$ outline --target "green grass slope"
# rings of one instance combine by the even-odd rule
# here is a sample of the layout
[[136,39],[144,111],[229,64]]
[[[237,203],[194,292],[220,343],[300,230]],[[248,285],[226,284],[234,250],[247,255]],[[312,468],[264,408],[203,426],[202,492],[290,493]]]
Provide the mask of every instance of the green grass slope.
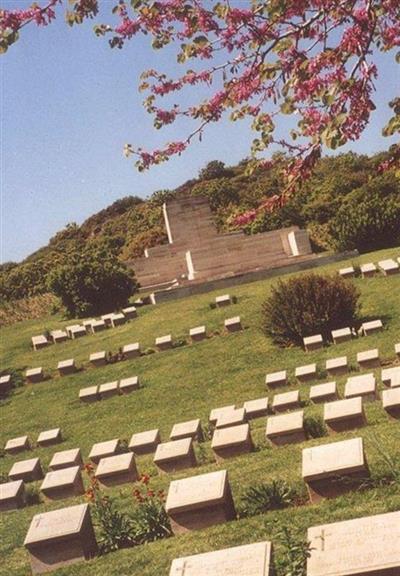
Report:
[[[80,446],[86,459],[93,443],[118,437],[128,440],[133,433],[159,427],[163,441],[167,439],[174,423],[199,417],[206,425],[211,408],[231,404],[241,405],[244,401],[268,395],[272,401],[273,392],[265,390],[265,373],[287,368],[292,381],[278,392],[300,388],[303,401],[307,404],[309,384],[299,386],[294,380],[294,367],[316,361],[320,370],[315,383],[327,381],[323,368],[326,359],[347,354],[353,371],[357,370],[355,359],[357,351],[378,347],[384,364],[395,363],[394,344],[400,340],[400,277],[380,277],[354,280],[362,294],[362,319],[382,318],[385,328],[383,332],[307,354],[299,348],[279,349],[261,333],[259,326],[260,305],[274,281],[269,280],[228,289],[238,298],[237,304],[221,309],[210,309],[209,304],[218,293],[211,293],[139,310],[139,317],[122,327],[34,352],[30,348],[30,336],[71,323],[52,316],[7,327],[2,330],[3,368],[24,369],[41,365],[53,378],[43,383],[20,387],[1,405],[1,447],[10,438],[27,433],[34,442],[41,430],[62,426],[64,443],[51,447],[33,449],[32,456],[39,456],[45,471],[54,452]],[[383,484],[380,488],[358,491],[315,505],[306,505],[241,519],[201,531],[118,552],[56,571],[57,575],[167,576],[172,558],[265,539],[274,541],[281,525],[294,526],[305,534],[308,526],[400,509],[399,485]],[[167,489],[171,480],[224,468],[228,469],[235,502],[239,504],[242,492],[253,484],[281,478],[305,491],[301,478],[301,450],[305,447],[358,436],[365,437],[367,457],[373,478],[381,477],[387,468],[385,454],[399,459],[400,423],[389,420],[378,401],[366,404],[368,426],[362,429],[279,448],[270,447],[265,439],[266,418],[253,419],[251,426],[256,452],[226,461],[224,465],[214,463],[209,441],[196,447],[199,464],[198,468],[162,477],[158,475],[151,456],[141,456],[136,459],[139,472],[151,474],[153,487]],[[32,506],[0,515],[0,574],[20,576],[30,573],[27,553],[23,547],[23,541],[32,517],[37,513],[82,502],[82,497]],[[175,338],[188,338],[189,328],[205,323],[208,332],[222,332],[202,342],[96,369],[88,365],[89,353],[102,350],[117,351],[123,344],[139,341],[143,350],[153,346],[156,336],[172,333]],[[144,387],[132,394],[86,405],[78,401],[79,388],[100,383],[138,374]],[[120,508],[130,511],[134,504],[132,493],[134,484],[107,489],[116,499]],[[62,379],[55,372],[58,361],[73,357],[85,370]],[[245,331],[222,336],[223,319],[240,314]],[[374,261],[400,254],[398,249],[367,254],[347,264]],[[15,461],[31,457],[29,451],[15,456],[6,455],[0,459],[0,473],[7,473]],[[306,415],[322,414],[322,406],[305,405]],[[276,548],[277,563],[281,562],[282,552],[278,544]],[[346,378],[340,376],[337,380],[341,393]],[[322,268],[327,272],[339,268],[337,264]]]

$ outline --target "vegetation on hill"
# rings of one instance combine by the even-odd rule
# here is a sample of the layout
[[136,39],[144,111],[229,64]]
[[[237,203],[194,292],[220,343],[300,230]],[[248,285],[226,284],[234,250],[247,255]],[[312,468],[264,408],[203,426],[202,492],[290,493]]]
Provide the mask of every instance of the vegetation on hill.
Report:
[[[174,190],[159,190],[146,201],[134,196],[122,198],[85,221],[81,226],[71,223],[49,240],[48,245],[35,252],[19,264],[7,263],[0,268],[0,297],[4,302],[45,293],[49,288],[49,275],[55,268],[68,264],[73,254],[101,241],[107,242],[122,262],[127,262],[143,254],[144,249],[167,241],[162,215],[162,204],[167,199],[188,195],[200,195],[208,197],[218,227],[222,232],[237,229],[237,216],[258,207],[264,199],[279,194],[283,186],[283,172],[288,160],[282,155],[276,155],[274,167],[246,174],[247,159],[232,167],[226,167],[221,161],[212,161],[199,173],[199,177],[188,181]],[[382,174],[377,169],[390,153],[381,153],[371,157],[349,153],[333,157],[327,157],[320,160],[311,179],[305,183],[303,189],[288,200],[284,206],[271,212],[258,212],[256,218],[244,226],[245,233],[252,234],[292,225],[308,228],[315,250],[341,250],[357,248],[361,251],[393,246],[400,243],[400,183],[394,169]]]
[[[323,405],[309,402],[310,385],[325,383],[329,377],[324,369],[327,359],[347,355],[350,372],[336,377],[338,393],[342,397],[347,376],[361,373],[356,361],[357,352],[377,347],[384,368],[397,365],[394,347],[400,332],[400,317],[398,311],[399,275],[385,277],[381,274],[372,278],[352,280],[361,293],[360,321],[382,318],[385,330],[306,353],[299,347],[280,348],[261,332],[260,307],[278,280],[271,279],[235,287],[236,303],[227,308],[210,308],[218,291],[138,309],[138,318],[119,327],[34,351],[30,346],[30,336],[70,324],[59,315],[21,322],[17,329],[11,326],[3,329],[3,369],[23,376],[26,369],[41,366],[51,378],[40,383],[18,386],[0,405],[3,415],[0,431],[0,448],[8,439],[28,434],[34,449],[15,455],[0,453],[0,477],[6,478],[14,462],[38,456],[45,472],[55,452],[80,447],[85,463],[94,443],[120,437],[125,447],[132,434],[158,428],[163,441],[167,441],[174,424],[200,418],[206,433],[211,408],[234,404],[239,408],[246,401],[268,396],[270,406],[275,393],[300,390],[309,440],[273,448],[265,438],[267,417],[251,419],[251,433],[255,448],[253,452],[216,463],[208,433],[204,442],[194,442],[198,466],[167,474],[159,474],[151,454],[136,457],[138,473],[150,477],[149,487],[156,495],[161,491],[167,494],[171,480],[227,469],[239,519],[202,530],[160,539],[159,524],[149,524],[149,515],[141,516],[146,505],[138,512],[137,491],[148,487],[138,482],[103,488],[100,495],[109,496],[113,504],[113,519],[129,516],[135,521],[132,534],[138,545],[57,570],[57,576],[168,576],[173,558],[265,540],[273,541],[277,576],[288,576],[290,563],[280,535],[288,525],[295,536],[305,540],[310,526],[400,510],[400,425],[386,415],[381,399],[364,403],[367,426],[330,436],[315,429],[323,415]],[[301,475],[302,449],[362,436],[371,477],[360,489],[308,506],[307,491]],[[34,515],[88,501],[82,495],[48,502],[39,493],[39,500],[24,508],[0,514],[0,576],[26,576],[29,572],[29,560],[23,542]],[[124,344],[139,341],[143,351],[154,346],[155,336],[171,333],[175,341],[187,341],[189,328],[204,324],[210,337],[200,342],[95,368],[90,366],[89,354],[101,350],[116,352]],[[80,402],[78,396],[81,388],[135,376],[139,377],[142,386],[130,394],[110,398],[92,404]],[[42,448],[35,444],[39,432],[62,427],[63,443]],[[343,266],[355,265],[399,256],[398,248],[349,259]],[[284,369],[288,372],[288,385],[275,391],[265,387],[265,374]],[[298,383],[294,377],[295,367],[315,362],[319,372],[313,382]],[[234,334],[221,335],[224,318],[239,314],[245,330]],[[62,378],[56,372],[57,362],[72,357],[82,370]],[[97,536],[103,548],[115,542],[106,539],[111,529],[94,514]],[[319,269],[324,273],[333,273],[340,265],[332,264]],[[29,483],[29,490],[39,492],[41,481]],[[383,388],[378,367],[375,372],[380,394]],[[88,475],[83,473],[85,488],[91,490]],[[146,538],[153,528],[151,542]],[[302,278],[308,273],[295,274]]]

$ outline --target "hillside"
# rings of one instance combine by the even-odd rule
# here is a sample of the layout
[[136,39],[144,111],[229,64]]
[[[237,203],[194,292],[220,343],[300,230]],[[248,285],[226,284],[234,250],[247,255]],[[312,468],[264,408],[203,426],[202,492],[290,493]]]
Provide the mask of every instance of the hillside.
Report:
[[[279,193],[282,189],[281,173],[285,166],[285,158],[279,155],[276,168],[246,174],[246,160],[236,166],[228,167],[217,161],[211,162],[193,179],[174,190],[159,190],[146,201],[134,196],[125,197],[87,219],[82,225],[71,224],[51,238],[48,245],[36,251],[19,264],[7,263],[0,267],[0,300],[6,302],[48,292],[47,277],[50,270],[68,260],[71,252],[91,244],[107,242],[117,251],[121,260],[125,262],[143,254],[144,249],[166,241],[161,211],[162,203],[168,198],[183,195],[200,195],[208,197],[218,228],[225,231],[236,229],[235,216],[259,206],[263,199]],[[312,178],[281,208],[272,213],[261,212],[254,221],[243,227],[246,233],[251,234],[292,225],[308,228],[315,250],[343,250],[357,248],[362,252],[397,245],[400,241],[400,182],[394,170],[382,174],[376,169],[386,156],[384,152],[370,158],[349,153],[332,157],[326,157],[320,161]]]
[[[313,362],[318,364],[318,374],[311,384],[327,381],[324,365],[327,358],[347,355],[352,373],[357,373],[356,352],[378,347],[383,366],[395,363],[394,344],[399,341],[400,327],[399,303],[400,275],[353,280],[361,292],[362,320],[381,318],[385,324],[382,332],[308,353],[299,348],[278,349],[260,330],[260,305],[274,282],[269,280],[236,287],[231,293],[237,297],[237,303],[227,308],[211,309],[209,304],[219,293],[210,293],[160,305],[140,308],[138,318],[123,326],[74,341],[69,341],[34,352],[30,348],[30,336],[68,324],[61,316],[48,316],[3,329],[3,367],[22,373],[28,367],[42,366],[53,377],[45,382],[20,387],[6,400],[1,402],[2,420],[0,443],[2,447],[8,439],[27,434],[34,442],[41,431],[61,426],[64,440],[61,444],[0,458],[0,473],[7,474],[14,462],[39,456],[45,472],[55,451],[80,447],[86,462],[91,446],[96,442],[119,438],[129,441],[133,433],[158,427],[165,442],[174,423],[199,417],[207,433],[209,412],[213,408],[233,404],[239,407],[245,401],[267,396],[271,402],[275,393],[299,389],[307,416],[322,416],[323,406],[310,403],[308,399],[310,383],[298,385],[293,376],[295,367]],[[278,534],[284,526],[289,526],[298,538],[304,539],[308,526],[400,510],[399,484],[388,478],[400,467],[399,454],[400,432],[398,422],[388,419],[380,400],[365,403],[367,427],[279,447],[272,447],[265,438],[266,417],[251,420],[251,430],[255,446],[254,452],[226,460],[223,464],[215,464],[209,438],[195,446],[199,467],[165,475],[158,474],[151,455],[136,457],[138,472],[149,474],[152,490],[168,490],[171,480],[223,469],[228,469],[235,505],[240,512],[243,507],[243,495],[249,487],[274,480],[284,480],[299,494],[296,503],[288,508],[237,519],[217,526],[120,551],[54,571],[56,576],[113,576],[168,576],[172,558],[263,540],[273,540],[277,567],[283,566],[284,553]],[[372,480],[364,487],[333,499],[309,505],[301,475],[301,454],[303,448],[362,436]],[[22,509],[0,514],[1,576],[25,576],[29,571],[28,556],[22,541],[35,514],[83,502],[82,496],[52,502],[40,502]],[[127,342],[140,341],[142,350],[154,347],[154,337],[171,333],[176,340],[187,339],[189,328],[204,323],[212,337],[202,342],[98,368],[91,368],[88,362],[89,354],[101,350],[114,351]],[[143,387],[127,395],[89,404],[79,402],[78,393],[82,387],[109,382],[134,375],[138,375]],[[104,490],[115,499],[117,509],[131,512],[136,505],[132,494],[137,484],[124,484]],[[265,387],[265,374],[287,368],[290,378],[289,385],[274,391]],[[56,375],[57,361],[73,357],[84,370],[62,378]],[[224,318],[239,314],[246,329],[235,334],[221,335]],[[364,255],[341,266],[400,256],[397,248]],[[341,396],[347,375],[336,377]],[[321,272],[333,271],[338,265],[322,267]],[[380,388],[380,369],[375,369]]]

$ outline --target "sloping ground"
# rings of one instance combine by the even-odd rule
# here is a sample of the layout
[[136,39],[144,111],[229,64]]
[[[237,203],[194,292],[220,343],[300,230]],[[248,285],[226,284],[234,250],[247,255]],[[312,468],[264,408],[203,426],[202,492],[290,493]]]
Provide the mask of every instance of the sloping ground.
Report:
[[[139,318],[122,327],[34,352],[30,348],[30,336],[71,323],[53,317],[25,322],[2,329],[3,368],[22,369],[41,366],[54,377],[46,382],[20,388],[1,405],[1,447],[10,438],[28,433],[33,442],[40,431],[61,426],[65,440],[62,444],[12,456],[7,455],[0,459],[0,472],[7,473],[15,461],[39,455],[45,471],[54,451],[80,447],[86,459],[93,443],[118,437],[129,440],[132,433],[158,427],[166,441],[173,424],[198,417],[206,424],[211,408],[231,404],[241,405],[244,401],[274,394],[265,389],[264,379],[267,372],[287,369],[291,378],[290,386],[278,392],[300,388],[303,400],[307,401],[309,384],[298,386],[293,377],[295,367],[316,361],[321,371],[314,383],[328,381],[322,369],[326,359],[347,354],[354,371],[356,352],[378,347],[383,361],[395,362],[394,344],[400,340],[400,277],[379,277],[355,280],[362,293],[362,319],[382,318],[385,328],[383,332],[307,354],[299,349],[278,349],[259,330],[259,308],[273,281],[266,281],[240,286],[229,291],[238,297],[238,303],[215,311],[208,306],[217,293],[211,293],[139,310]],[[171,561],[175,557],[268,539],[274,541],[282,525],[293,526],[305,533],[308,526],[400,509],[400,491],[398,485],[385,484],[379,488],[357,491],[317,505],[301,506],[241,519],[201,531],[118,552],[84,563],[58,570],[56,575],[168,576]],[[235,502],[239,504],[242,491],[254,484],[280,478],[304,490],[301,478],[301,449],[305,447],[358,436],[364,437],[367,457],[373,478],[379,478],[387,469],[386,454],[399,459],[400,427],[397,422],[389,421],[379,402],[366,404],[368,426],[363,429],[308,441],[300,444],[272,449],[265,440],[265,418],[252,420],[251,427],[257,450],[253,453],[229,460],[223,466],[214,463],[209,441],[196,448],[200,467],[160,478],[150,456],[137,457],[138,471],[151,474],[154,489],[168,489],[170,480],[224,468],[228,469]],[[175,339],[186,338],[191,327],[206,323],[208,332],[222,331],[224,318],[240,315],[246,329],[241,333],[214,336],[206,341],[96,369],[88,366],[88,354],[105,349],[115,352],[124,344],[140,340],[142,350],[153,346],[156,336],[172,333]],[[29,573],[28,556],[22,545],[32,517],[37,513],[82,502],[80,497],[49,504],[43,503],[0,515],[0,574],[21,576]],[[137,374],[143,383],[143,388],[125,397],[116,397],[89,405],[79,403],[78,394],[81,387],[102,383]],[[117,499],[119,507],[128,511],[133,507],[133,484],[107,490]],[[58,361],[73,357],[85,371],[63,378],[56,377],[55,371]],[[367,254],[348,263],[375,261],[400,254],[398,249]],[[305,406],[306,415],[322,414],[322,406]],[[282,549],[276,546],[277,564],[282,560]],[[337,379],[341,394],[346,376]],[[339,268],[337,264],[320,270],[329,271]]]

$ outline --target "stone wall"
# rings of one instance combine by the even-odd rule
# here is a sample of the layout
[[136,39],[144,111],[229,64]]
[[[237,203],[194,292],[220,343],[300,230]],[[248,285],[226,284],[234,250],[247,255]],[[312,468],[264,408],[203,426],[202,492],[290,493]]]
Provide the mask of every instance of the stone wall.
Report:
[[291,264],[296,259],[313,258],[307,232],[300,229],[296,226],[250,236],[240,232],[225,234],[219,234],[213,221],[213,217],[207,198],[197,197],[168,201],[163,207],[165,223],[169,240],[169,244],[154,247],[147,250],[145,256],[130,262],[143,289],[156,288],[171,285],[182,285],[238,275],[252,271],[279,267]]

